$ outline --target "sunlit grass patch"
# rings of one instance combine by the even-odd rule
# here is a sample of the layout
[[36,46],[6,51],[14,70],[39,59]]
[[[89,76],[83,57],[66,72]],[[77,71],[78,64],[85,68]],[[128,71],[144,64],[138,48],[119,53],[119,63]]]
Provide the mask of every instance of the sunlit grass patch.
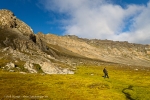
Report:
[[[60,100],[62,99],[69,100],[119,100],[133,99],[142,100],[147,100],[150,98],[149,93],[150,95],[150,82],[149,80],[150,78],[148,69],[144,70],[134,70],[134,68],[131,68],[107,65],[107,66],[81,66],[77,67],[77,69],[74,75],[56,75],[34,74],[22,74],[18,72],[10,72],[0,71],[0,99],[11,99],[10,95],[16,96],[20,96],[21,99],[32,99],[30,98],[35,99],[55,100]],[[107,67],[107,69],[109,73],[110,78],[108,79],[109,78],[104,79],[102,71],[104,67]],[[27,97],[22,97],[25,96]],[[35,97],[37,98],[32,98]]]

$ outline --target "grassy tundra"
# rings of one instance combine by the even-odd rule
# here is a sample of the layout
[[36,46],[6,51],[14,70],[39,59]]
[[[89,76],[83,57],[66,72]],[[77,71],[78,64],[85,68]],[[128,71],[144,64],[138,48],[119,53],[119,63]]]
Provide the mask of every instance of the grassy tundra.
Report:
[[[78,66],[76,71],[74,75],[53,75],[31,74],[24,74],[16,72],[12,72],[0,71],[0,99],[7,100],[19,99],[22,100],[34,99],[39,100],[39,99],[44,100],[149,100],[150,98],[150,68],[141,68],[131,67],[123,66],[125,67],[110,65],[105,65],[101,66]],[[106,66],[110,77],[108,80],[108,78],[104,79],[102,70]]]

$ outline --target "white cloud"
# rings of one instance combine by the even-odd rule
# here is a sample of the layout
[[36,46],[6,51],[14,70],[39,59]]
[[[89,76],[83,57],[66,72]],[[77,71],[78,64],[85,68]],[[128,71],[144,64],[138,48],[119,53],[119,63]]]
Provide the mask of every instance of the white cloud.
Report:
[[147,6],[141,5],[127,5],[125,9],[119,5],[110,3],[111,2],[106,2],[106,0],[41,0],[46,10],[50,11],[54,11],[58,13],[65,14],[69,16],[69,18],[62,21],[64,26],[63,28],[65,29],[65,34],[71,34],[76,35],[80,37],[87,38],[108,39],[114,40],[125,41],[140,43],[145,43],[150,44],[150,3],[147,4]]

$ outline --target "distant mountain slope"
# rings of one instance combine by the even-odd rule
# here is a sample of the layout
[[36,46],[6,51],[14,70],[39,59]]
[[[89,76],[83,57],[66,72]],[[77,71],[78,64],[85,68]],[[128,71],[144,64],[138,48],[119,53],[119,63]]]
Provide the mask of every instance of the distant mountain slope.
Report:
[[88,40],[90,39],[85,39],[79,38],[75,36],[58,36],[51,34],[45,34],[47,35],[41,34],[37,34],[37,36],[40,36],[42,40],[49,44],[54,45],[56,45],[71,51],[71,52],[76,54],[81,55],[88,58],[100,60],[110,62],[125,64],[131,65],[144,66],[149,66],[150,64],[150,45],[135,44],[133,43],[123,42],[107,40],[100,40],[94,39]]
[[77,65],[85,64],[90,65],[113,64],[115,63],[129,65],[150,67],[150,45],[135,44],[126,42],[113,41],[107,40],[85,39],[79,38],[76,36],[69,36],[71,35],[63,36],[59,36],[52,34],[44,34],[40,32],[38,34],[34,34],[31,28],[26,24],[17,18],[15,16],[11,11],[5,9],[1,9],[3,10],[0,10],[0,68],[4,70],[12,71],[36,73],[59,74],[73,74],[75,69]]

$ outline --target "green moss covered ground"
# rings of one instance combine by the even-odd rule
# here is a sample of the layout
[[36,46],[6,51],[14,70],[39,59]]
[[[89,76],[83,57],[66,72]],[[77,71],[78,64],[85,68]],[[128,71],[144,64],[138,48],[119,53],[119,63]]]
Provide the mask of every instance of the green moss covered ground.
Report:
[[[11,100],[15,99],[26,100],[32,99],[41,100],[149,100],[150,96],[150,80],[149,82],[150,76],[150,69],[148,68],[140,68],[130,67],[112,66],[110,65],[106,66],[102,65],[104,66],[78,66],[76,71],[74,75],[45,75],[38,73],[40,74],[23,74],[16,72],[6,72],[1,70],[0,73],[0,99],[5,100]],[[102,69],[105,67],[107,67],[109,74],[110,78],[104,79]]]

